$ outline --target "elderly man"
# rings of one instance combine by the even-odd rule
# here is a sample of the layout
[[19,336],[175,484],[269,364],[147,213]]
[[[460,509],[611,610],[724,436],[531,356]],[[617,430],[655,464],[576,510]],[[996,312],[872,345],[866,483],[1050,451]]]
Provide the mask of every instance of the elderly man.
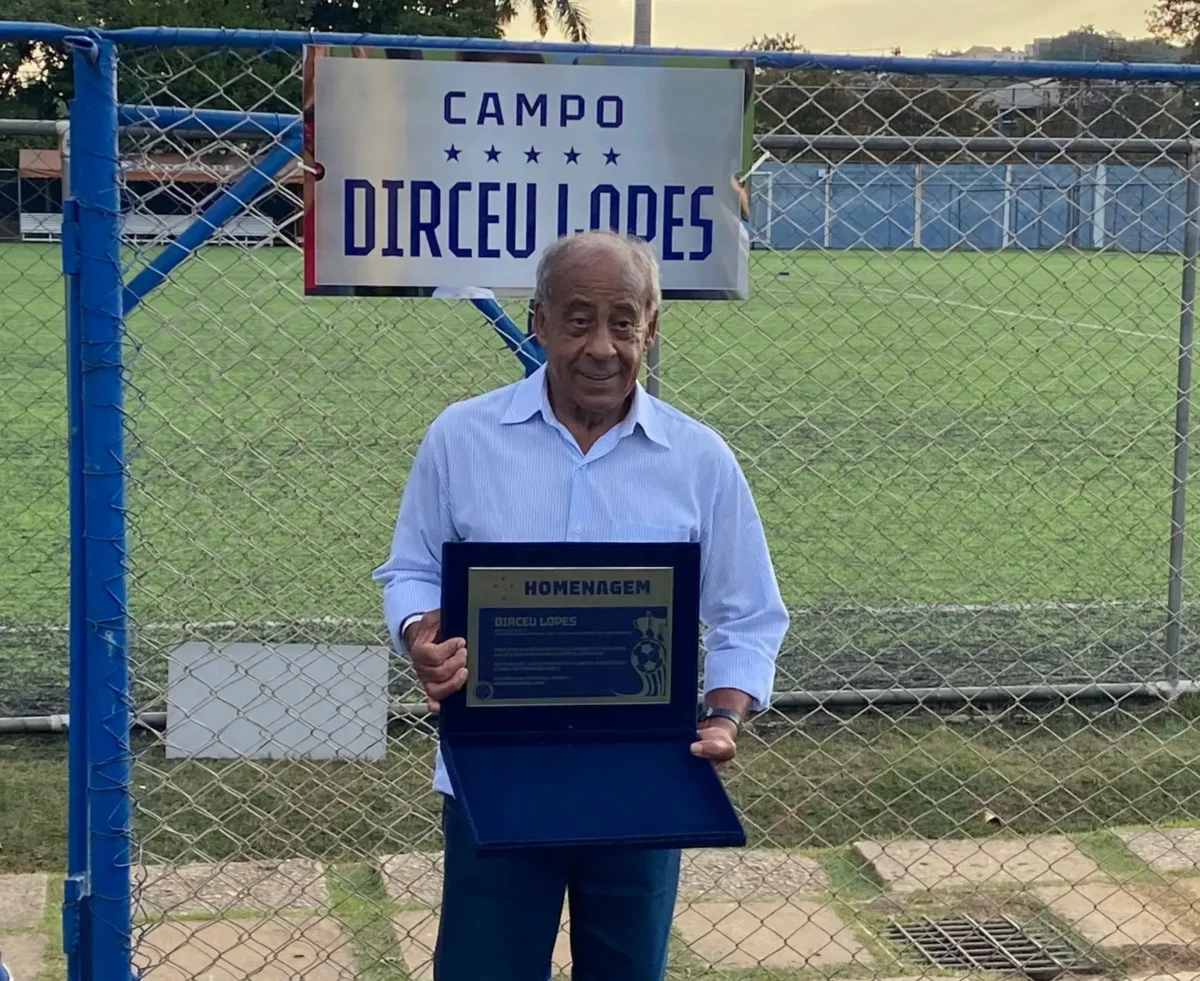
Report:
[[[450,406],[432,424],[419,448],[403,494],[389,559],[378,569],[386,620],[397,649],[411,657],[431,708],[463,686],[467,675],[464,639],[439,637],[440,550],[444,541],[698,541],[701,545],[701,617],[706,629],[705,695],[691,752],[719,763],[733,759],[742,719],[766,705],[772,688],[775,659],[788,622],[751,492],[732,452],[714,431],[646,393],[637,381],[642,360],[658,329],[661,293],[655,255],[640,239],[590,231],[558,240],[546,249],[538,266],[533,329],[546,353],[546,365],[526,379]],[[445,872],[443,902],[434,966],[437,981],[546,981],[565,895],[567,895],[574,981],[660,981],[664,974],[679,867],[679,851],[646,849],[539,849],[495,856],[476,855],[439,753],[433,786],[444,795]]]

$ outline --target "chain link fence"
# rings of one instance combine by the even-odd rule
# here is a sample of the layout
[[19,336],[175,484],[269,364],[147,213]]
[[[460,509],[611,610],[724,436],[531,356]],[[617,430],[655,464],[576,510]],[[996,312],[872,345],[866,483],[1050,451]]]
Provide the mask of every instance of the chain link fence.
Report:
[[[769,55],[759,61],[751,200],[752,294],[745,302],[672,302],[664,309],[659,395],[724,435],[744,467],[763,517],[792,627],[779,659],[776,703],[750,726],[724,778],[752,840],[746,850],[685,853],[670,970],[672,979],[875,978],[977,974],[1149,976],[1200,970],[1200,733],[1195,726],[1196,620],[1183,600],[1187,401],[1196,242],[1195,75],[1116,81],[1104,71],[916,74],[906,64]],[[385,556],[406,471],[429,422],[448,404],[520,378],[521,366],[469,302],[302,295],[300,163],[286,137],[198,120],[126,127],[120,137],[125,282],[168,254],[184,227],[255,167],[267,178],[225,232],[197,249],[127,313],[124,324],[129,609],[133,712],[134,962],[145,977],[429,978],[440,893],[440,803],[430,788],[435,733],[406,664],[390,653],[370,572]],[[0,690],[24,714],[65,711],[66,486],[62,471],[62,299],[56,246],[0,243],[0,328],[16,339],[5,359],[6,458],[30,461],[4,474],[12,540],[3,591],[6,654],[63,699]],[[167,109],[300,114],[300,57],[282,48],[166,47],[122,44],[118,101]],[[387,676],[387,742],[355,760],[324,759],[319,742],[352,717],[313,724],[322,694],[378,687]],[[256,691],[304,688],[285,738],[308,750],[294,759],[250,758],[240,751]],[[170,722],[189,730],[193,753],[173,752],[161,729]],[[231,662],[250,675],[237,685],[211,681]],[[570,975],[566,932],[554,951],[555,970]],[[263,161],[281,149],[294,159],[269,172]]]

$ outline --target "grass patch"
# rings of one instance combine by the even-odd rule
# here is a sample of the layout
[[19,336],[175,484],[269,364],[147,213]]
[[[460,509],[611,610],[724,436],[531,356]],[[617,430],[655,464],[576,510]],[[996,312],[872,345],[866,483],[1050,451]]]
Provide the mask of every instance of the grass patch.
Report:
[[66,739],[60,736],[0,736],[0,872],[45,871],[64,876],[66,867],[66,822],[67,798]]
[[766,735],[758,742],[745,740],[739,754],[740,766],[728,774],[727,783],[756,839],[808,848],[833,847],[862,838],[924,838],[989,836],[996,830],[983,819],[986,810],[998,814],[1007,833],[1073,832],[1180,818],[1200,810],[1200,731],[1165,712],[1142,718],[1124,715],[1097,720],[1066,713],[1021,725],[978,724],[950,725],[936,722],[862,717],[846,724]]
[[[740,457],[766,526],[783,596],[796,615],[781,661],[781,687],[804,689],[1160,678],[1172,443],[1179,267],[1169,255],[807,251],[752,256],[753,297],[743,302],[673,302],[663,312],[663,393],[675,405],[723,433]],[[304,639],[318,616],[359,622],[329,639],[382,641],[377,587],[368,572],[384,558],[410,458],[428,423],[447,404],[518,378],[518,364],[470,305],[426,300],[302,297],[300,257],[288,250],[211,246],[183,266],[129,318],[130,611],[139,624],[133,638],[140,704],[161,702],[166,653],[189,635],[265,640],[261,620]],[[65,638],[32,628],[66,620],[67,556],[62,289],[56,245],[4,244],[0,254],[0,492],[0,624],[17,629],[0,634],[0,716],[62,710],[65,705]],[[1081,610],[1039,606],[1046,602],[1121,601],[1131,606]],[[1191,620],[1181,670],[1185,677],[1200,673]],[[235,621],[232,631],[161,627]],[[943,604],[983,604],[969,618]]]
[[326,876],[332,898],[332,912],[341,922],[352,943],[357,969],[357,977],[366,981],[408,981],[409,977],[392,920],[395,910],[375,869],[366,862],[334,866]]
[[829,883],[828,892],[835,901],[854,905],[868,903],[876,899],[882,894],[883,884],[873,867],[854,846],[845,846],[840,848],[811,853],[820,863]]
[[1162,885],[1169,881],[1168,877],[1154,869],[1134,853],[1118,835],[1108,829],[1075,836],[1075,840],[1081,852],[1095,861],[1106,872],[1120,883],[1144,883],[1152,885]]
[[[1127,716],[1096,721],[1065,714],[1026,725],[958,724],[862,717],[836,726],[792,727],[783,735],[753,729],[744,737],[738,760],[723,771],[726,784],[743,817],[751,845],[838,851],[862,839],[972,837],[996,834],[982,819],[986,808],[1002,817],[1006,834],[1089,833],[1116,827],[1194,820],[1200,806],[1200,731],[1165,712],[1142,718]],[[168,761],[154,736],[138,734],[132,786],[137,800],[135,829],[146,863],[294,857],[353,863],[387,854],[440,847],[437,797],[430,787],[434,741],[420,730],[393,733],[386,758],[378,763],[315,761]],[[65,860],[66,741],[60,737],[0,739],[0,871],[62,870]],[[852,902],[871,889],[844,850],[840,858],[824,859],[835,883]],[[1108,839],[1099,836],[1087,844],[1105,862],[1128,862]]]
[[[793,625],[780,659],[781,689],[1146,680],[1163,676],[1162,633],[1179,272],[1171,255],[815,252],[753,255],[753,298],[741,303],[672,303],[664,313],[663,392],[672,403],[722,432],[737,452],[756,495]],[[207,247],[131,315],[128,330],[132,657],[140,707],[162,705],[167,652],[184,639],[384,643],[372,568],[383,558],[410,458],[429,421],[447,404],[517,378],[517,364],[469,305],[373,298],[301,298],[296,254]],[[920,718],[866,716],[829,726],[789,719],[784,732],[759,726],[726,776],[753,843],[819,850],[838,901],[858,910],[878,891],[847,849],[857,839],[991,835],[984,810],[1000,815],[1005,833],[1073,832],[1106,868],[1134,869],[1103,829],[1125,824],[1192,825],[1200,814],[1200,699],[1184,698],[1168,714],[1053,717],[951,726]],[[135,831],[147,862],[312,856],[355,871],[338,896],[363,969],[398,979],[401,969],[380,953],[396,944],[371,858],[438,844],[437,802],[429,787],[433,743],[425,732],[395,732],[380,764],[165,760],[154,737],[137,736]],[[0,717],[65,709],[66,637],[40,627],[65,621],[67,566],[62,294],[57,245],[0,246],[0,484]],[[66,740],[55,737],[0,738],[0,871],[61,870],[65,864]],[[1181,675],[1200,677],[1194,608],[1185,624]],[[681,961],[676,977],[732,977]],[[1125,603],[1079,610],[1053,603]]]
[[63,883],[61,878],[51,875],[48,879],[46,905],[41,932],[45,940],[44,958],[42,967],[34,981],[61,981],[67,976],[66,955],[63,948],[62,911],[63,895]]
[[[214,920],[230,921],[260,919],[264,914],[264,909],[249,907],[222,907],[218,910],[195,911],[178,913],[172,912],[159,912],[148,915],[139,915],[135,913],[135,922],[141,925],[152,925],[170,922],[186,923],[193,922],[206,922]],[[285,918],[291,916],[301,917],[312,915],[313,909],[308,907],[290,907],[270,908],[270,916]]]

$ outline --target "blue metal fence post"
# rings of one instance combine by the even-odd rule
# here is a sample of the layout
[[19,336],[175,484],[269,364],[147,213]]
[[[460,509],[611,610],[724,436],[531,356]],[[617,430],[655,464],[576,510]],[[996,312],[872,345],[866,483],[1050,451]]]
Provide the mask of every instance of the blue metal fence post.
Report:
[[63,942],[69,981],[83,981],[83,954],[86,932],[84,908],[88,869],[87,768],[87,664],[84,644],[86,619],[84,524],[83,520],[82,391],[79,326],[78,231],[76,204],[70,197],[70,174],[69,135],[62,138],[63,182],[62,265],[65,286],[69,520],[69,676],[67,864],[63,904]]
[[86,753],[89,872],[86,888],[87,930],[84,975],[89,981],[128,981],[131,971],[130,701],[126,617],[126,541],[122,334],[122,280],[119,252],[120,213],[115,44],[96,35],[73,38],[75,94],[70,110],[72,200],[77,224],[77,289],[82,442],[83,533],[86,550],[83,651],[86,663]]

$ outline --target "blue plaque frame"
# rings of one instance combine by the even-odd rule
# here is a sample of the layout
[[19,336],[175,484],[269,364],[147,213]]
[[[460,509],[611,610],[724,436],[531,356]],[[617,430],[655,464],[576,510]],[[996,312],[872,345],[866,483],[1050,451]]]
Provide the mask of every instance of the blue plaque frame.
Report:
[[469,637],[469,579],[472,568],[672,568],[670,701],[648,704],[512,706],[468,705],[464,690],[442,701],[439,719],[440,742],[453,793],[466,815],[480,853],[522,848],[616,846],[662,848],[740,846],[746,843],[744,830],[713,764],[690,753],[695,740],[699,675],[699,609],[700,545],[692,542],[618,543],[504,543],[446,542],[442,554],[441,637]]

